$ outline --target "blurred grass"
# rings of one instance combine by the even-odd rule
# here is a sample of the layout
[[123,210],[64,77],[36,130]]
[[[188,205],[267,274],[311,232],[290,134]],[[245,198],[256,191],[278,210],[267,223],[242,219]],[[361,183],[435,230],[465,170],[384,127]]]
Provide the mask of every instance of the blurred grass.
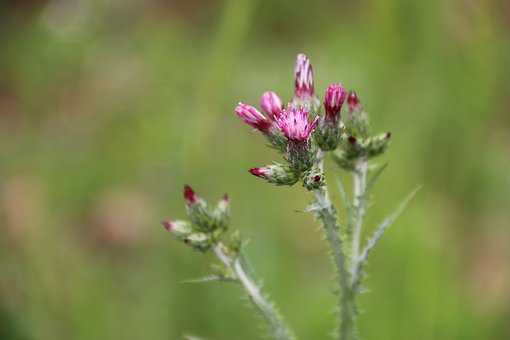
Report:
[[394,144],[384,160],[391,163],[377,189],[368,225],[376,225],[416,183],[424,186],[418,198],[386,236],[370,262],[369,292],[362,297],[361,331],[365,339],[508,339],[510,332],[507,322],[510,312],[509,162],[508,74],[510,19],[506,2],[373,0],[305,3],[293,1],[192,1],[169,4],[162,1],[75,1],[3,2],[0,6],[1,31],[0,80],[0,335],[1,339],[163,339],[175,339],[188,332],[212,339],[259,339],[258,327],[253,325],[254,317],[233,286],[181,284],[183,280],[205,274],[212,258],[194,254],[169,238],[157,224],[164,217],[184,217],[180,191],[183,183],[190,183],[205,197],[213,199],[228,191],[233,200],[233,221],[251,241],[248,251],[266,286],[302,339],[326,338],[334,322],[329,265],[313,219],[300,211],[309,201],[301,188],[273,188],[247,175],[246,168],[271,162],[276,155],[231,114],[238,100],[256,104],[262,91],[272,89],[288,99],[292,93],[292,65],[296,52],[307,52],[313,60],[319,93],[332,81],[340,81],[359,92],[377,130],[393,132]]

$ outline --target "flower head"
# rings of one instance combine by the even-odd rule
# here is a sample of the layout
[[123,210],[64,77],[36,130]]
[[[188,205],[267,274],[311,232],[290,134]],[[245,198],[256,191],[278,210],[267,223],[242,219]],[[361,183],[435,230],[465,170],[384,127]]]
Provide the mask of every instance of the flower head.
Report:
[[194,191],[189,185],[185,185],[184,187],[183,194],[185,200],[188,205],[192,205],[198,202],[199,198],[197,194]]
[[355,91],[350,91],[348,97],[347,96],[347,101],[349,108],[349,112],[351,113],[355,111],[358,111],[361,107],[360,101]]
[[283,110],[278,118],[277,117],[276,123],[279,128],[283,133],[288,140],[301,142],[302,141],[307,141],[317,125],[318,117],[317,117],[311,122],[309,122],[308,117],[308,111],[303,107],[288,106],[287,108]]
[[324,97],[325,119],[326,121],[336,123],[340,116],[340,112],[343,104],[346,98],[347,94],[345,90],[341,84],[330,84],[327,89]]
[[309,59],[305,54],[298,54],[297,56],[294,74],[295,76],[295,97],[302,99],[308,99],[314,97],[313,69]]
[[256,129],[262,132],[266,133],[270,130],[272,123],[270,119],[261,113],[254,107],[243,103],[239,103],[235,109],[236,114],[246,123]]
[[260,105],[262,109],[267,115],[273,119],[276,119],[280,113],[283,108],[283,106],[281,100],[277,94],[272,91],[268,91],[262,94],[260,101]]

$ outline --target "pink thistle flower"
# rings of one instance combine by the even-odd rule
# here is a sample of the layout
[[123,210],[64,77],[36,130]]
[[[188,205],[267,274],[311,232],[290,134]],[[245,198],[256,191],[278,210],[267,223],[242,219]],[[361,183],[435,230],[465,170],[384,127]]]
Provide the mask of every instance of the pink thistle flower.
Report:
[[330,122],[337,123],[340,116],[340,112],[347,95],[346,91],[341,84],[330,84],[327,89],[324,97],[325,119]]
[[268,133],[272,125],[272,121],[267,117],[261,113],[254,107],[243,103],[239,103],[235,109],[236,114],[246,123],[256,129],[264,133]]
[[184,188],[183,194],[185,200],[188,205],[192,205],[198,202],[199,198],[197,194],[194,191],[189,185],[185,185]]
[[298,54],[296,61],[294,75],[295,73],[295,97],[302,99],[309,99],[314,97],[313,69],[309,59],[305,54]]
[[260,101],[260,105],[262,109],[267,115],[273,119],[276,119],[282,110],[283,106],[280,98],[275,92],[271,91],[266,91],[261,97]]
[[289,106],[281,112],[280,116],[277,118],[276,123],[279,128],[288,140],[300,142],[308,140],[311,134],[317,126],[318,116],[311,122],[309,122],[308,117],[308,111],[303,107],[299,107]]
[[347,101],[349,108],[349,112],[358,111],[361,107],[360,101],[355,91],[350,91],[348,97],[347,96]]

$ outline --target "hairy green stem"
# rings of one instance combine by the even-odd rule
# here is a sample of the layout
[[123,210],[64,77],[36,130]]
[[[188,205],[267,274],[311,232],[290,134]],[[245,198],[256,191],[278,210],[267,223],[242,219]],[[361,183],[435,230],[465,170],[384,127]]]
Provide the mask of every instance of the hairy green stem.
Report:
[[[355,315],[356,309],[354,303],[354,297],[349,278],[350,277],[345,250],[340,233],[337,212],[330,199],[326,184],[320,188],[315,190],[314,189],[316,209],[316,213],[323,225],[327,240],[330,246],[334,262],[338,276],[338,281],[340,292],[338,303],[340,325],[339,323],[338,338],[341,340],[352,340],[356,338],[355,321]],[[324,154],[320,151],[317,156],[320,168],[323,170]]]
[[264,295],[261,290],[261,288],[249,274],[245,267],[244,262],[240,256],[232,257],[227,253],[227,248],[221,243],[217,243],[214,248],[214,252],[220,261],[235,274],[235,278],[240,282],[244,289],[250,300],[269,325],[273,338],[277,340],[293,340],[295,337],[292,332],[285,323],[275,307]]
[[362,226],[366,208],[366,197],[365,197],[367,181],[368,162],[366,158],[362,158],[357,161],[353,177],[353,198],[354,216],[353,231],[352,246],[351,273],[353,274],[357,265],[358,258],[360,254],[361,238]]

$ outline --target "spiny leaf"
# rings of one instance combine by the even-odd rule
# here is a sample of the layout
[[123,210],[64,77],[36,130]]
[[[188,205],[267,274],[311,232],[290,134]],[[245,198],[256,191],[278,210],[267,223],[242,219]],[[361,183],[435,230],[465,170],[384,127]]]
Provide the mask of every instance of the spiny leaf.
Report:
[[370,178],[367,183],[365,191],[365,195],[369,192],[370,192],[373,187],[384,171],[387,168],[388,164],[389,163],[386,163],[382,165],[377,167],[374,173]]
[[352,233],[352,229],[354,213],[353,205],[349,202],[349,199],[342,181],[340,177],[337,177],[337,181],[338,191],[339,191],[342,202],[346,209],[346,220],[347,222],[345,224],[348,237],[353,234]]
[[380,239],[384,233],[395,221],[399,217],[416,194],[421,188],[419,185],[415,190],[413,190],[387,218],[377,227],[372,235],[368,240],[367,243],[362,252],[357,260],[356,270],[353,276],[353,288],[357,289],[361,280],[362,270],[363,267],[367,261],[370,253]]
[[200,278],[187,280],[180,282],[185,284],[192,283],[204,283],[216,281],[225,282],[237,282],[237,280],[231,277],[224,276],[218,275],[210,275]]
[[346,192],[345,187],[340,177],[337,177],[337,183],[338,191],[339,191],[342,202],[349,212],[350,212],[351,208],[351,204],[349,201],[349,199]]

